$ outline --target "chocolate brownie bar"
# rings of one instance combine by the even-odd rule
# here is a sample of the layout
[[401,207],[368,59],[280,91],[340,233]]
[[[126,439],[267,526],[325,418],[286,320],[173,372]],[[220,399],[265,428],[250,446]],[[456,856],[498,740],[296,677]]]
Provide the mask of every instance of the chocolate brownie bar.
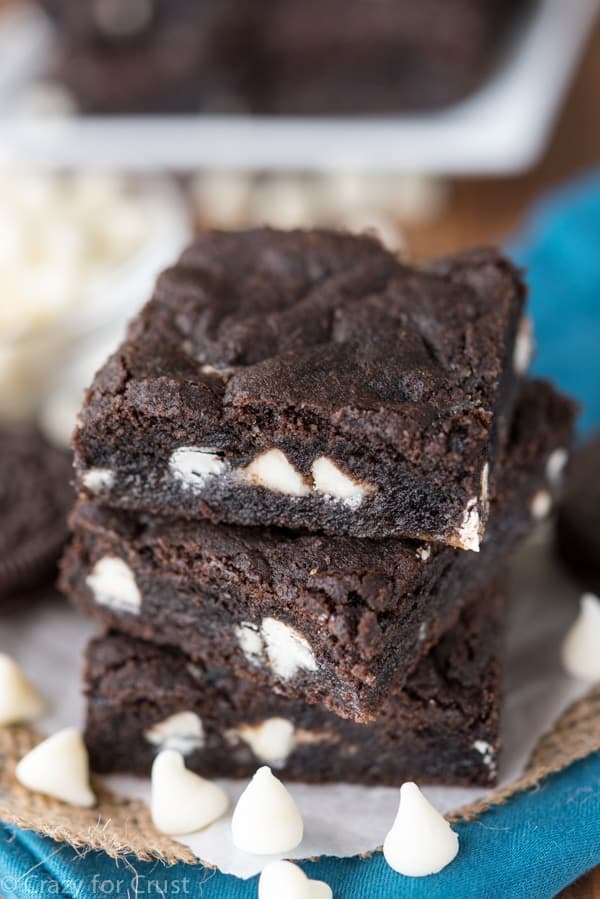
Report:
[[375,3],[353,0],[276,0],[262,20],[260,29],[263,79],[254,82],[263,92],[253,100],[252,107],[263,113],[308,114],[382,114],[439,107],[458,101],[478,87],[496,62],[517,5],[514,0],[379,0]]
[[455,628],[423,659],[404,690],[391,689],[377,719],[371,724],[356,724],[298,699],[281,697],[258,688],[251,682],[191,661],[177,650],[167,649],[114,633],[92,641],[88,648],[85,673],[88,702],[86,738],[93,770],[100,772],[125,772],[147,776],[155,753],[162,748],[177,748],[186,755],[186,765],[205,776],[249,777],[260,763],[279,769],[286,779],[321,783],[331,781],[397,785],[407,780],[445,784],[493,784],[496,780],[499,733],[500,655],[503,598],[488,587],[486,593],[468,604]]
[[393,684],[403,682],[430,646],[455,622],[467,593],[482,587],[505,562],[512,548],[531,529],[539,495],[549,497],[545,481],[546,460],[557,447],[567,447],[570,441],[572,405],[543,382],[527,383],[516,411],[507,459],[480,555],[437,544],[393,539],[378,541],[229,526],[127,515],[84,502],[78,505],[71,520],[76,534],[62,565],[62,587],[81,609],[116,629],[150,641],[172,645],[216,668],[228,667],[237,675],[259,681],[273,691],[300,696],[308,702],[322,703],[340,715],[364,721],[372,718]]
[[88,0],[43,0],[43,4],[59,26],[57,58],[50,76],[62,83],[76,99],[82,110],[94,114],[168,113],[199,112],[238,112],[246,109],[242,87],[248,78],[248,61],[243,51],[249,38],[244,29],[243,3],[238,0]]
[[500,432],[509,418],[518,377],[513,360],[524,299],[524,286],[512,265],[494,250],[475,250],[437,263],[426,271],[404,265],[374,238],[319,230],[310,232],[261,229],[235,233],[207,232],[184,253],[177,265],[160,276],[153,298],[129,328],[127,339],[99,372],[86,398],[74,444],[79,488],[108,506],[252,526],[270,525],[358,537],[409,536],[477,550],[484,532]]
[[0,610],[5,611],[20,608],[24,602],[36,597],[40,589],[51,587],[56,577],[57,561],[68,536],[67,517],[74,500],[74,494],[70,483],[72,476],[72,454],[50,446],[37,431],[25,426],[5,425],[0,428]]
[[[582,447],[574,456],[569,466],[563,500],[559,510],[557,522],[557,543],[560,555],[585,588],[600,594],[600,434]],[[556,457],[553,474],[560,474],[560,464],[564,459]]]
[[242,109],[259,114],[375,114],[441,106],[460,99],[477,87],[496,61],[518,0],[379,0],[376,4],[355,0],[214,0],[41,0],[60,26],[58,77],[73,91],[84,111],[106,113],[210,111],[225,112]]

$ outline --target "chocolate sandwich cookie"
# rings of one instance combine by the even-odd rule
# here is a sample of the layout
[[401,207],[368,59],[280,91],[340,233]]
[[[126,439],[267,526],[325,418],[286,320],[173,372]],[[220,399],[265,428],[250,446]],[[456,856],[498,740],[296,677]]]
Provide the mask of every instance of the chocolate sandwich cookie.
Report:
[[557,544],[561,557],[586,588],[600,593],[600,479],[600,433],[575,454],[569,467],[567,476],[563,503],[559,510],[557,529]]
[[18,606],[44,586],[52,584],[56,574],[56,563],[67,537],[67,515],[74,498],[70,483],[72,469],[71,454],[49,445],[37,431],[22,427],[3,426],[0,430],[0,507],[2,511],[0,534],[0,608],[4,610]]

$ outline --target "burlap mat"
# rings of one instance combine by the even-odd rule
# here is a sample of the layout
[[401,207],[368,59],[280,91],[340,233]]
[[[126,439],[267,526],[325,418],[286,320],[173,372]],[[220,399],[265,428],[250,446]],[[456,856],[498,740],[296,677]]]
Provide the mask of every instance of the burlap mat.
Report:
[[99,801],[93,809],[76,808],[29,791],[17,782],[14,773],[17,761],[41,739],[32,729],[25,727],[0,728],[0,821],[35,831],[59,841],[65,841],[79,850],[103,850],[112,857],[132,855],[141,860],[159,859],[171,864],[181,861],[196,863],[197,859],[188,848],[156,832],[152,824],[149,811],[144,802],[116,797],[95,781],[93,787]]
[[488,796],[460,809],[448,817],[451,821],[473,820],[492,806],[504,803],[513,795],[536,786],[546,777],[562,770],[577,761],[600,749],[600,684],[598,684],[581,699],[569,707],[558,719],[551,731],[541,737],[531,755],[524,774],[510,785],[494,791]]
[[[68,843],[79,850],[102,850],[112,857],[130,855],[142,860],[158,859],[170,864],[181,862],[198,863],[189,848],[156,833],[152,825],[148,809],[143,802],[116,797],[97,783],[93,784],[99,801],[94,809],[76,809],[29,791],[19,785],[14,776],[14,769],[19,759],[40,740],[39,736],[28,727],[0,728],[0,820]],[[494,805],[506,802],[514,794],[536,786],[547,776],[600,749],[600,684],[560,716],[553,729],[541,739],[533,752],[525,773],[511,785],[493,792],[487,797],[461,809],[450,816],[450,820],[472,820]]]

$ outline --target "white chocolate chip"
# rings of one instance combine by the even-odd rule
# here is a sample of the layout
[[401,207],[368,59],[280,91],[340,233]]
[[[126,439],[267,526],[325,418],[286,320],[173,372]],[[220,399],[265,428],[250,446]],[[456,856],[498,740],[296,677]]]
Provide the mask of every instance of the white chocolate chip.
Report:
[[317,670],[317,663],[309,642],[293,628],[271,617],[263,618],[260,628],[249,622],[242,622],[235,630],[237,640],[248,662],[253,665],[262,665],[266,661],[275,675],[284,680],[292,679],[299,670],[313,671]]
[[170,749],[176,750],[184,756],[203,746],[205,739],[203,725],[200,717],[193,712],[187,711],[174,714],[145,731],[144,736],[147,741],[163,750]]
[[98,561],[86,579],[86,583],[93,593],[96,603],[106,606],[116,611],[134,614],[139,614],[142,598],[133,573],[123,560],[115,556],[105,556]]
[[173,452],[169,461],[169,468],[173,476],[185,486],[193,490],[202,490],[208,478],[221,475],[228,469],[229,465],[226,460],[222,458],[215,449],[202,447],[180,447]]
[[229,806],[228,797],[222,788],[187,769],[182,754],[172,749],[167,749],[159,753],[152,766],[151,785],[151,812],[154,825],[159,832],[171,835],[184,835],[203,829],[223,815]]
[[311,470],[315,488],[320,493],[332,498],[341,500],[352,506],[359,506],[365,495],[374,489],[370,486],[357,481],[344,472],[330,459],[324,456],[320,456],[313,463]]
[[200,667],[191,662],[188,662],[185,667],[190,676],[202,684],[205,680],[205,671]]
[[407,242],[406,236],[399,223],[398,219],[394,215],[383,210],[366,206],[354,209],[343,216],[342,222],[345,228],[355,233],[362,234],[372,234],[379,239],[383,246],[395,254],[406,250]]
[[139,242],[140,236],[144,231],[145,227],[144,210],[120,199],[114,206],[111,213],[111,226],[104,236],[105,244],[110,251],[124,257],[132,251]]
[[480,531],[481,523],[479,511],[479,504],[477,498],[471,498],[466,504],[458,534],[460,547],[467,550],[478,552],[480,547]]
[[0,210],[0,264],[5,265],[11,265],[13,259],[22,259],[26,257],[27,243],[27,236],[25,222],[19,222],[16,216],[8,214],[4,210]]
[[586,593],[581,597],[579,616],[569,630],[562,646],[562,663],[569,674],[582,680],[593,682],[600,680],[600,598],[590,593]]
[[43,81],[33,82],[20,90],[16,99],[14,114],[20,118],[65,118],[74,116],[79,110],[76,99],[72,93],[63,85],[44,79]]
[[447,185],[443,180],[429,176],[408,175],[397,172],[389,173],[369,173],[345,170],[329,173],[322,178],[321,191],[329,208],[329,216],[343,226],[348,220],[347,215],[357,209],[368,208],[383,211],[397,222],[416,224],[429,221],[438,215],[445,205],[448,197]]
[[551,494],[546,489],[541,489],[534,494],[530,501],[530,511],[533,518],[538,521],[545,519],[552,512],[553,502]]
[[265,867],[260,876],[258,890],[258,899],[332,899],[333,895],[331,889],[325,882],[310,880],[298,866],[289,861],[279,860],[270,863]]
[[[149,226],[143,205],[124,179],[93,174],[72,176],[25,175],[12,172],[0,175],[0,295],[12,295],[13,303],[0,303],[0,334],[19,334],[27,338],[44,333],[58,325],[69,310],[78,311],[82,304],[100,304],[89,290],[141,246],[148,233]],[[51,342],[45,335],[43,345],[56,349],[63,346],[65,340],[57,341],[57,334]],[[90,190],[95,199],[93,206],[80,200]],[[31,97],[26,105],[32,113],[36,98]],[[30,347],[30,340],[23,340],[24,347]],[[28,115],[28,109],[22,108],[22,115]],[[23,357],[30,368],[34,364]]]
[[95,805],[96,799],[89,785],[89,764],[87,751],[80,734],[75,728],[66,728],[49,737],[25,755],[17,765],[15,773],[18,781],[30,790],[47,795],[76,806],[89,807]]
[[546,463],[546,477],[550,486],[557,488],[562,484],[565,469],[569,456],[568,449],[560,447],[552,452],[549,456]]
[[314,226],[317,212],[309,180],[301,176],[274,173],[254,182],[251,200],[250,215],[252,220],[260,224],[282,229]]
[[330,886],[325,881],[314,881],[309,881],[311,888],[311,899],[333,899],[333,893]]
[[234,845],[243,851],[254,854],[273,854],[292,851],[301,843],[303,835],[303,822],[299,810],[287,789],[272,773],[269,767],[260,767],[240,797],[234,811],[232,819],[232,834]]
[[242,477],[253,484],[285,495],[301,497],[306,495],[310,492],[310,488],[300,473],[289,461],[283,452],[278,449],[271,449],[260,454],[244,469],[240,473]]
[[458,836],[443,817],[429,802],[414,783],[406,783],[401,787],[399,810],[392,828],[386,837],[383,848],[384,857],[392,869],[406,876],[417,877],[425,876],[439,872],[455,858],[458,852]]
[[523,318],[520,322],[514,345],[513,356],[513,367],[515,372],[520,375],[525,375],[529,368],[533,357],[534,347],[531,319]]
[[416,556],[421,560],[419,561],[425,562],[429,560],[431,556],[431,548],[428,544],[417,548],[416,551]]
[[494,749],[487,741],[479,740],[475,740],[472,747],[483,756],[483,763],[491,772],[495,772],[496,768],[496,754]]
[[314,731],[306,729],[296,729],[294,736],[294,748],[303,746],[307,746],[325,742],[332,742],[334,743],[339,741],[339,735],[326,730],[320,731]]
[[393,212],[402,222],[414,224],[422,224],[433,221],[439,217],[448,204],[449,192],[448,183],[442,178],[429,175],[403,174],[394,173],[380,176],[381,181],[380,192],[384,191]]
[[208,364],[203,364],[201,368],[202,373],[221,378],[225,380],[229,378],[236,370],[230,366],[215,366]]
[[236,627],[235,631],[238,642],[248,662],[254,665],[260,665],[264,652],[264,643],[259,631],[258,626],[248,622],[243,622]]
[[229,734],[239,737],[245,744],[249,746],[255,756],[258,760],[275,768],[283,767],[294,748],[295,744],[294,736],[295,730],[293,723],[284,718],[274,717],[257,724],[249,725],[242,725],[232,730]]
[[311,671],[316,671],[317,667],[316,660],[309,643],[303,636],[286,624],[273,618],[269,617],[262,620],[261,633],[264,641],[266,653],[272,671],[283,680],[291,680],[300,670]]
[[38,717],[42,713],[44,705],[41,697],[29,681],[22,670],[12,658],[4,653],[0,653],[0,725],[11,725],[31,721]]
[[114,473],[111,469],[105,468],[91,468],[83,474],[82,479],[84,486],[93,493],[98,493],[104,489],[110,489],[114,483]]
[[94,0],[93,7],[93,14],[96,27],[105,35],[112,38],[121,38],[130,37],[144,30],[151,22],[153,11],[151,0],[112,0]]
[[480,482],[480,499],[481,507],[486,517],[489,510],[489,465],[487,462],[483,465]]
[[294,724],[283,719],[274,718],[254,725],[241,725],[225,732],[225,738],[230,745],[234,745],[244,742],[251,750],[258,760],[275,768],[285,767],[290,755],[296,748],[326,742],[339,742],[339,735],[325,730],[321,731],[316,731],[304,729],[294,729]]
[[196,176],[192,181],[191,194],[200,218],[209,222],[212,226],[223,227],[239,227],[247,217],[252,188],[252,173],[241,171],[213,171],[206,174]]

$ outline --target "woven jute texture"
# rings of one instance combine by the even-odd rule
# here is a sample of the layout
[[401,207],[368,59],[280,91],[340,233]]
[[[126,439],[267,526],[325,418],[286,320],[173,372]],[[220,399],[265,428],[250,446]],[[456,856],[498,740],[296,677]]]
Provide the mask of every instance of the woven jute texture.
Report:
[[98,781],[92,784],[99,801],[93,809],[76,808],[28,790],[20,785],[15,777],[15,768],[19,759],[42,739],[29,727],[0,728],[0,821],[30,829],[59,841],[65,841],[79,850],[94,849],[104,851],[113,857],[132,855],[141,860],[161,859],[169,863],[183,861],[193,863],[198,861],[191,851],[182,845],[157,833],[152,824],[149,811],[144,802],[117,797],[103,788]]
[[495,791],[485,798],[460,809],[451,816],[451,820],[473,820],[491,807],[505,802],[512,796],[519,792],[536,787],[544,778],[561,770],[594,752],[600,750],[600,683],[587,693],[585,697],[569,707],[557,721],[552,729],[539,740],[530,758],[525,771],[521,777],[508,786]]
[[[147,806],[140,801],[121,798],[110,793],[97,781],[93,785],[99,801],[94,809],[77,809],[27,790],[16,781],[14,772],[17,761],[41,739],[32,729],[24,727],[0,728],[0,820],[27,829],[31,829],[59,841],[65,841],[80,851],[102,850],[114,857],[129,855],[142,860],[158,859],[170,864],[181,862],[198,863],[188,848],[154,831]],[[473,820],[493,806],[505,802],[516,793],[535,787],[546,777],[600,749],[600,684],[562,715],[552,730],[540,740],[523,775],[511,785],[493,792],[486,798],[461,809],[451,816],[451,821]]]

